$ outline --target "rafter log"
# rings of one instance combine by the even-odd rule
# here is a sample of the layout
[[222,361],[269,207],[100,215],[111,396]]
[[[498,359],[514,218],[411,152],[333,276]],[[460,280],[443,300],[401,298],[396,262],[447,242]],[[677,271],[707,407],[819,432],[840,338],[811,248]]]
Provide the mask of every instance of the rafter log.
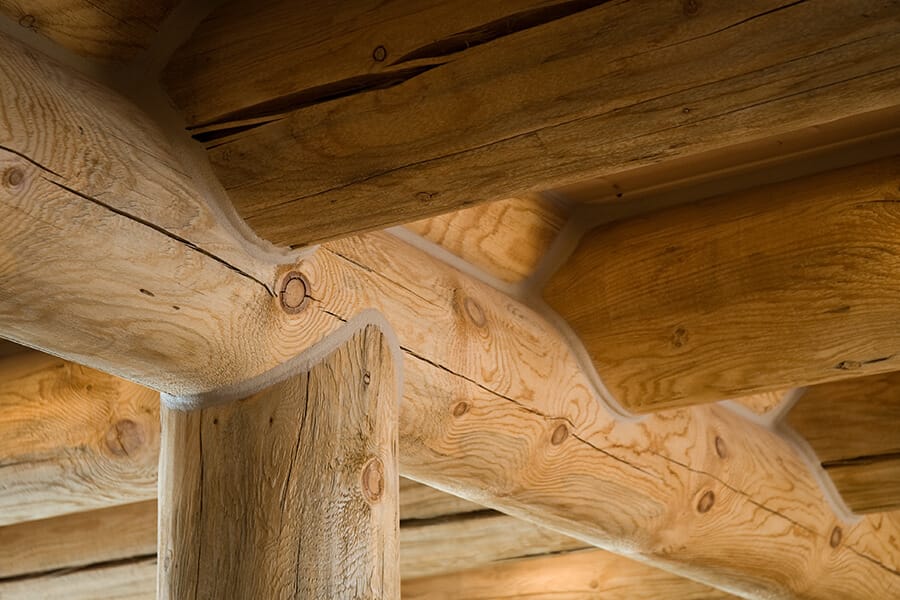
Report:
[[[813,599],[886,597],[900,578],[899,524],[870,516],[853,524],[836,515],[796,450],[769,430],[750,424],[722,408],[702,407],[626,422],[607,409],[565,338],[541,314],[384,233],[333,242],[301,257],[280,260],[241,240],[211,208],[217,200],[207,188],[150,157],[158,171],[113,155],[96,157],[88,174],[67,169],[69,158],[59,150],[80,136],[78,121],[101,140],[105,129],[82,119],[58,118],[52,145],[25,136],[0,154],[0,219],[10,231],[0,242],[6,266],[0,273],[0,333],[190,400],[250,379],[312,347],[365,308],[380,311],[396,332],[403,355],[404,401],[400,419],[403,471],[413,478],[582,539],[752,598],[799,595]],[[41,62],[37,57],[6,46],[14,61],[33,60],[53,77],[28,79],[33,93],[62,114],[84,101],[93,119],[113,121],[138,136],[131,143],[140,148],[142,137],[158,138],[148,121],[117,97]],[[38,104],[8,118],[19,126],[41,122]],[[137,220],[109,207],[124,205],[143,216]],[[91,190],[117,188],[99,204]],[[160,188],[157,183],[170,177],[187,187]],[[135,189],[166,199],[148,203]],[[66,265],[63,271],[38,268],[42,264]],[[114,322],[117,335],[99,337]],[[39,130],[34,134],[46,141],[50,132]],[[53,174],[65,173],[64,188]]]
[[643,412],[891,371],[900,369],[900,336],[892,324],[900,309],[895,291],[900,285],[900,161],[895,157],[746,191],[600,227],[588,233],[545,290],[544,297],[580,337],[606,387],[617,401],[632,411]]
[[[598,1],[432,2],[355,3],[340,7],[276,0],[252,7],[233,0],[213,12],[169,65],[165,82],[196,138],[206,144],[210,160],[240,214],[265,238],[280,245],[298,246],[451,210],[473,201],[501,199],[790,132],[897,105],[900,71],[893,57],[900,53],[896,6],[888,0],[836,0],[827,4],[781,0],[624,3]],[[298,44],[296,30],[317,32]]]

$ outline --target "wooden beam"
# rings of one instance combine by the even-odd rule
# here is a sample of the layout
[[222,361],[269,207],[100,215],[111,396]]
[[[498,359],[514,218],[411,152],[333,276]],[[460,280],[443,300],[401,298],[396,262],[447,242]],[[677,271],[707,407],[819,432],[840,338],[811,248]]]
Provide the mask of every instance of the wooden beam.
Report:
[[526,598],[540,600],[656,600],[728,600],[736,597],[664,571],[655,569],[621,556],[595,549],[591,550],[516,560],[464,571],[411,580],[403,580],[402,591],[403,600],[500,600]]
[[563,268],[552,278],[543,295],[582,340],[603,382],[618,402],[632,411],[643,412],[900,369],[900,337],[890,323],[900,306],[891,290],[900,286],[900,240],[896,204],[900,199],[900,162],[891,158],[705,201],[602,227],[588,233]]
[[900,509],[900,373],[888,373],[880,375],[810,387],[799,399],[787,416],[786,423],[810,444],[847,505],[856,512],[863,513]]
[[[302,256],[285,256],[245,241],[214,208],[220,201],[197,175],[185,176],[152,123],[115,95],[5,43],[0,58],[15,67],[1,73],[46,74],[7,81],[0,89],[47,100],[24,105],[1,95],[11,130],[0,156],[0,220],[8,225],[0,244],[7,268],[0,270],[0,335],[98,367],[190,401],[248,380],[309,349],[363,310],[380,312],[396,332],[403,355],[404,385],[400,421],[402,470],[412,478],[583,540],[750,597],[802,595],[813,599],[886,597],[900,576],[899,524],[879,515],[849,523],[833,511],[798,451],[775,434],[718,407],[698,407],[630,422],[609,411],[563,335],[537,311],[384,233],[332,242]],[[79,128],[105,143],[90,147],[90,169],[71,168],[84,156],[62,151],[78,145]],[[53,132],[41,128],[43,106],[72,117],[56,119]],[[116,336],[103,335],[113,322]],[[56,271],[39,265],[66,265]]]
[[0,525],[137,501],[155,496],[159,432],[159,394],[133,383],[38,352],[27,351],[0,359]]
[[[836,0],[825,9],[818,3],[760,0],[737,4],[726,0],[684,4],[659,1],[649,5],[595,1],[435,2],[355,3],[342,8],[283,0],[252,7],[231,1],[212,13],[170,63],[164,82],[197,139],[206,144],[212,164],[242,217],[265,238],[280,245],[301,246],[357,231],[395,224],[459,208],[472,201],[507,198],[826,123],[852,115],[897,106],[900,71],[891,57],[900,52],[896,8],[890,0]],[[295,31],[317,32],[298,44]]]
[[240,401],[188,411],[164,409],[160,477],[160,543],[159,598],[179,600],[201,591],[206,598],[328,598],[347,597],[399,599],[397,421],[397,379],[389,346],[377,326],[366,326],[306,372],[296,372]]
[[569,212],[561,203],[534,195],[488,203],[408,224],[406,228],[443,248],[450,253],[505,283],[519,284],[531,276],[564,225]]

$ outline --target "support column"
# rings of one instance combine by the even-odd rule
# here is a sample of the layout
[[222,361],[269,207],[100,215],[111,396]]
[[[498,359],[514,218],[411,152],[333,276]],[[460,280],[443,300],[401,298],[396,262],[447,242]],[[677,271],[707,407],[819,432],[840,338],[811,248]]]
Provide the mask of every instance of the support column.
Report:
[[160,520],[158,598],[175,600],[202,598],[320,598],[399,599],[398,528],[397,394],[393,360],[381,330],[369,324],[307,371],[296,372],[248,397],[228,403],[191,410],[164,408],[160,468]]

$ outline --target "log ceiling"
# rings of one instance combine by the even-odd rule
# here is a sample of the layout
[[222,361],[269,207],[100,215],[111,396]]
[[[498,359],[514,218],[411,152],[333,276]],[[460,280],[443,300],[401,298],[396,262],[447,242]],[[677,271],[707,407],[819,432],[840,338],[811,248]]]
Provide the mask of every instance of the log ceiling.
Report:
[[893,0],[612,1],[596,0],[261,2],[14,0],[0,5],[0,339],[0,390],[0,598],[457,598],[888,599],[900,586],[900,341],[897,334],[900,282],[900,6]]

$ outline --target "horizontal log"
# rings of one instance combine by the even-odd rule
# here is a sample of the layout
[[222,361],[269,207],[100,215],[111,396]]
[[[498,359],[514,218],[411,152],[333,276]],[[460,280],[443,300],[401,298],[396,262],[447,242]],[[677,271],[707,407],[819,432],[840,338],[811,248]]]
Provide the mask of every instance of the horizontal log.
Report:
[[[435,2],[355,3],[344,7],[280,0],[252,7],[233,1],[213,12],[169,64],[164,83],[198,139],[206,144],[210,160],[239,213],[265,238],[280,245],[302,246],[357,231],[381,227],[453,210],[472,201],[507,198],[809,127],[897,105],[900,71],[893,58],[900,50],[895,4],[887,0],[839,0],[828,4],[763,0],[736,4],[725,0],[684,5],[661,1],[640,4],[593,1]],[[317,32],[299,44],[296,30]]]
[[[0,218],[8,230],[0,244],[7,267],[0,272],[0,334],[142,383],[188,402],[259,375],[308,349],[365,309],[381,312],[396,333],[403,356],[404,384],[400,423],[401,471],[414,479],[598,545],[750,598],[799,595],[814,599],[886,597],[897,584],[900,560],[898,524],[879,514],[851,524],[834,512],[796,449],[773,433],[718,407],[698,407],[636,421],[623,420],[607,409],[565,338],[540,313],[387,234],[372,234],[331,243],[292,259],[246,242],[214,209],[220,200],[194,175],[193,179],[175,168],[151,123],[116,97],[31,55],[6,46],[1,60],[24,65],[23,73],[53,73],[0,85],[48,101],[24,106],[2,95],[15,144],[0,152]],[[83,155],[63,152],[85,134],[102,141],[110,134],[107,120],[133,134],[125,156],[113,152],[117,137],[92,149],[90,170],[73,169]],[[58,113],[55,119],[39,113],[46,105]],[[34,124],[54,122],[52,133]],[[153,145],[162,156],[141,150]],[[65,264],[63,271],[40,267]]]
[[856,512],[863,513],[900,509],[900,373],[887,373],[879,375],[811,387],[803,393],[786,417],[786,423],[809,443],[847,505]]
[[0,359],[0,525],[138,501],[155,497],[159,431],[159,394],[133,383],[38,352],[27,351]]
[[537,600],[656,600],[729,600],[735,596],[674,575],[601,550],[589,550],[511,561],[455,573],[403,581],[402,592],[403,600],[500,600],[525,598]]
[[900,287],[900,235],[900,162],[895,157],[729,195],[597,228],[586,234],[572,256],[548,284],[543,296],[581,338],[604,384],[619,403],[633,411],[643,412],[900,369],[900,334],[890,325],[900,308],[895,291]]

